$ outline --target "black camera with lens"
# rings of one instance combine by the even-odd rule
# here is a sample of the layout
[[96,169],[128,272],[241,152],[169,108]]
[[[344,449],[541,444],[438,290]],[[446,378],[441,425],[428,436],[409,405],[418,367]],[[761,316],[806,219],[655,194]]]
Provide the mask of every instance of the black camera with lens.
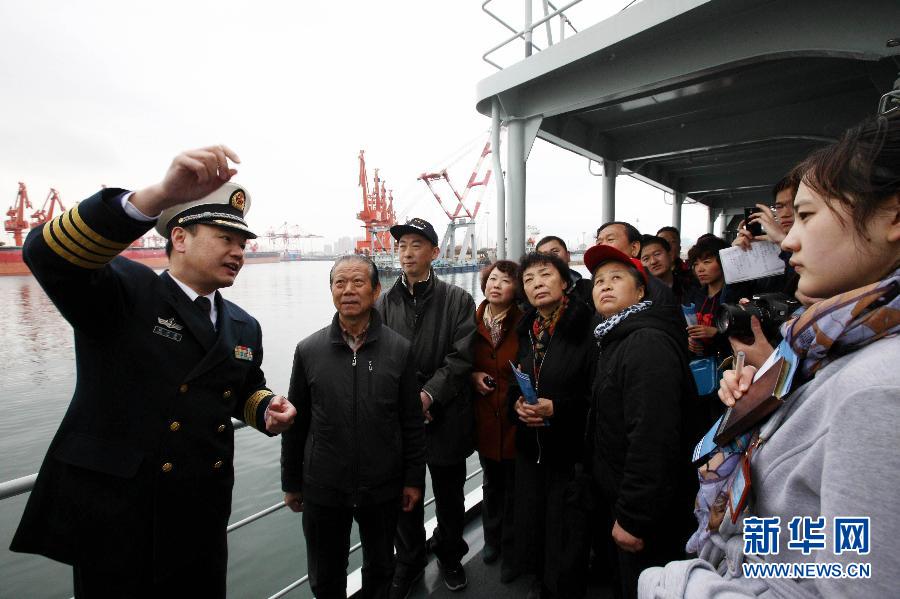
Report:
[[780,326],[790,318],[793,313],[800,305],[796,299],[783,293],[767,293],[753,296],[748,304],[728,303],[723,304],[719,307],[716,317],[716,327],[719,332],[730,337],[747,338],[752,340],[751,316],[755,316],[759,319],[765,336],[769,339],[776,337]]

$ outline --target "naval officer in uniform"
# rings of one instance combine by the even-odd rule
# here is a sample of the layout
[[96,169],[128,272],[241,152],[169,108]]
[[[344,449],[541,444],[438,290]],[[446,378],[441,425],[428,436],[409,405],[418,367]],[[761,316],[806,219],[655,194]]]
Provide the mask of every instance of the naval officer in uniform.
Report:
[[[227,560],[226,532],[234,480],[232,416],[271,436],[287,430],[297,413],[290,403],[267,388],[262,368],[261,327],[253,317],[221,296],[218,289],[232,285],[243,264],[245,241],[255,237],[243,219],[251,203],[246,189],[229,181],[236,172],[227,161],[240,162],[235,154],[222,145],[185,152],[176,157],[160,183],[133,193],[118,189],[105,189],[30,233],[22,251],[29,268],[74,331],[77,380],[71,404],[49,448],[10,549],[36,553],[74,566],[75,597],[224,597]],[[168,239],[170,269],[162,274],[117,255],[153,226]]]

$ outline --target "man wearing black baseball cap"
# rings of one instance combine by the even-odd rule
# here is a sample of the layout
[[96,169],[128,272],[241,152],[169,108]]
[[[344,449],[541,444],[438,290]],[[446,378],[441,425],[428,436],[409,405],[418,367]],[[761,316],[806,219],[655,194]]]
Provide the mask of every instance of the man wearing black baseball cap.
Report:
[[[430,265],[439,255],[437,235],[429,221],[414,217],[405,224],[393,226],[390,231],[397,243],[402,273],[391,289],[380,297],[376,306],[388,326],[412,342],[423,414],[426,421],[427,463],[431,476],[439,523],[429,544],[439,561],[445,585],[452,591],[462,590],[468,582],[460,560],[469,549],[462,537],[465,510],[463,489],[466,473],[466,459],[474,450],[472,398],[469,380],[473,358],[471,344],[476,331],[474,302],[470,294],[461,288],[439,280]],[[412,511],[400,513],[396,535],[397,563],[391,590],[391,599],[405,598],[427,564],[423,506],[420,501]]]
[[431,223],[423,219],[417,218],[409,219],[406,224],[398,224],[391,227],[390,231],[395,240],[399,242],[405,235],[411,234],[418,235],[426,239],[436,250],[438,247],[438,237]]
[[[223,145],[180,153],[160,183],[133,193],[118,189],[105,189],[29,233],[22,255],[35,277],[74,330],[77,380],[72,402],[47,453],[11,547],[15,551],[37,553],[74,566],[75,597],[225,597],[227,557],[226,528],[231,509],[234,446],[232,416],[271,436],[287,430],[297,413],[288,401],[268,389],[262,370],[261,328],[256,320],[216,291],[232,284],[242,265],[245,240],[254,236],[243,219],[251,199],[244,188],[228,181],[237,172],[228,165],[238,157]],[[171,269],[159,276],[148,267],[117,255],[154,226],[168,239]]]

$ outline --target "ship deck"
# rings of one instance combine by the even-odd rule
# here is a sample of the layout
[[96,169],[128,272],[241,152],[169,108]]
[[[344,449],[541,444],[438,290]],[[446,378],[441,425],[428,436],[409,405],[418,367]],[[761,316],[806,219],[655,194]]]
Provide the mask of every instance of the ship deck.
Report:
[[[468,520],[463,536],[471,549],[462,560],[468,579],[467,589],[451,593],[443,584],[437,560],[432,555],[423,576],[412,590],[409,599],[445,599],[471,597],[488,597],[492,599],[525,598],[529,590],[530,576],[521,576],[509,584],[500,583],[500,559],[489,565],[484,563],[481,558],[484,540],[480,514],[476,511]],[[613,597],[612,588],[607,577],[592,573],[588,581],[588,591],[586,596],[595,599],[609,599]]]

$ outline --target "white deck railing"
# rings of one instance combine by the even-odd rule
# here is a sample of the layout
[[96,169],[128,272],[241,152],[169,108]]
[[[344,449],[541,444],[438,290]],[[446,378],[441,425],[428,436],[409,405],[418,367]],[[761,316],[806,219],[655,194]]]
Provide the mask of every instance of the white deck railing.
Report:
[[[38,475],[35,473],[0,483],[0,501],[31,491]],[[275,504],[227,526],[227,532],[230,533],[249,524],[259,520],[285,507],[283,501]],[[271,596],[269,599],[276,599],[284,596],[308,583],[308,573]],[[465,480],[468,481],[482,473],[483,469],[479,468],[467,474]],[[236,431],[247,426],[244,422],[232,419],[233,427]],[[357,543],[350,548],[350,555],[361,549],[361,543]],[[425,500],[424,507],[431,505],[434,501],[433,496]],[[426,532],[429,528],[433,529],[435,522],[429,521],[426,525]],[[477,497],[467,497],[467,503],[473,499],[480,500],[480,492]],[[350,577],[359,573],[353,572]]]
[[514,34],[484,53],[482,57],[484,61],[499,69],[504,68],[487,57],[518,39],[524,40],[524,57],[532,56],[533,51],[541,51],[541,47],[534,43],[534,30],[544,24],[546,32],[546,43],[548,47],[554,44],[551,22],[555,17],[558,21],[559,32],[558,41],[565,39],[567,26],[572,32],[577,33],[576,29],[565,15],[564,11],[580,3],[583,0],[574,0],[559,8],[555,6],[548,0],[541,0],[544,16],[537,21],[533,21],[532,14],[532,0],[524,0],[524,25],[523,29],[517,29],[508,23],[500,16],[487,8],[494,0],[484,0],[482,4],[482,10],[507,29]]

